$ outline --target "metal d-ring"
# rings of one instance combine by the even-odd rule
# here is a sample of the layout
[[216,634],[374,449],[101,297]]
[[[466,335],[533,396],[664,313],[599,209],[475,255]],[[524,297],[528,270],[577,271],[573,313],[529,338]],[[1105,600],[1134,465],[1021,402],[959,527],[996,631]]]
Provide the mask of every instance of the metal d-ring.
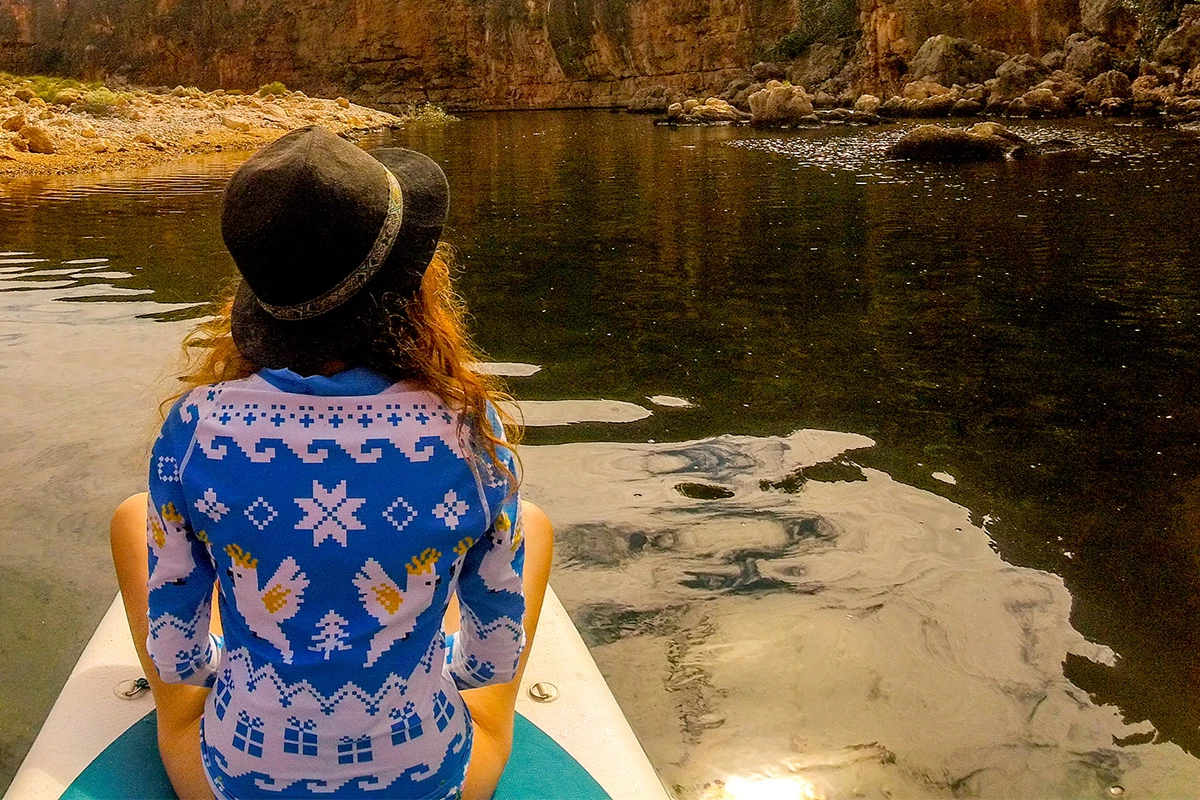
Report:
[[138,697],[150,689],[150,682],[144,677],[139,677],[135,679],[129,679],[118,682],[113,689],[115,695],[122,699],[131,700]]
[[545,703],[551,702],[557,699],[559,695],[559,690],[553,683],[543,681],[535,683],[529,687],[528,692],[529,696],[534,700],[538,702]]

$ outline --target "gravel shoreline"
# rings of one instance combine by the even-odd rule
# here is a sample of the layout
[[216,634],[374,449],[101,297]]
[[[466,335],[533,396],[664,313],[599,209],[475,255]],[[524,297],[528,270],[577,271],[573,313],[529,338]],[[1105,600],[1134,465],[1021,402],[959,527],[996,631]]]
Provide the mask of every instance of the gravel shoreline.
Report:
[[113,89],[74,82],[0,75],[0,178],[109,171],[161,163],[191,155],[222,151],[254,151],[290,130],[312,124],[324,125],[342,136],[398,127],[413,117],[394,115],[350,103],[346,98],[320,99],[272,86],[252,95],[217,90],[207,93],[192,87],[154,90],[130,88]]

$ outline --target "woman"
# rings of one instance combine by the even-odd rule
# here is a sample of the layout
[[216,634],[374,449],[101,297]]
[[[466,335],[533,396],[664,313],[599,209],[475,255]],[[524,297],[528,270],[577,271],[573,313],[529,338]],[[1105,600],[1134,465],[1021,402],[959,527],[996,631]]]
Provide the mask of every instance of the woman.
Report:
[[445,176],[432,160],[408,150],[388,149],[369,154],[316,126],[291,132],[258,153],[235,172],[223,197],[222,234],[243,278],[234,300],[184,342],[202,353],[165,421],[151,457],[149,494],[132,497],[117,510],[112,523],[113,555],[130,625],[156,701],[162,760],[180,797],[359,796],[413,798],[490,798],[510,752],[516,691],[545,591],[553,534],[544,513],[518,499],[515,455],[505,442],[493,383],[468,369],[474,359],[449,282],[448,255],[438,244],[449,200]]

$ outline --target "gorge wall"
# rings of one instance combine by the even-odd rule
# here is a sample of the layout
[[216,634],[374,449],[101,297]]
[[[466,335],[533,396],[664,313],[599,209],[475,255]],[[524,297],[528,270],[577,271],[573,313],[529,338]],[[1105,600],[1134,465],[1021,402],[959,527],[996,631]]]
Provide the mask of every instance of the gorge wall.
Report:
[[509,108],[619,105],[643,85],[658,84],[694,93],[715,92],[756,61],[777,52],[780,42],[832,41],[851,60],[847,76],[860,91],[887,92],[900,83],[908,61],[928,36],[941,33],[961,36],[995,50],[1039,55],[1061,46],[1066,36],[1088,21],[1109,26],[1132,47],[1141,34],[1135,8],[1145,0],[437,0],[0,0],[0,69],[103,76],[120,75],[135,83],[252,89],[274,80],[311,94],[342,95],[383,108],[428,100],[455,108]]

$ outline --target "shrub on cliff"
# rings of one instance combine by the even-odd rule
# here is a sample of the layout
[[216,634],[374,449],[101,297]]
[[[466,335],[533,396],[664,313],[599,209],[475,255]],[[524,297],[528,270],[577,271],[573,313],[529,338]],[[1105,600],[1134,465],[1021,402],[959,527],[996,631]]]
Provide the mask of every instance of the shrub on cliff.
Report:
[[801,22],[770,50],[771,57],[787,60],[799,57],[814,43],[825,42],[857,34],[857,0],[803,0],[799,3]]

